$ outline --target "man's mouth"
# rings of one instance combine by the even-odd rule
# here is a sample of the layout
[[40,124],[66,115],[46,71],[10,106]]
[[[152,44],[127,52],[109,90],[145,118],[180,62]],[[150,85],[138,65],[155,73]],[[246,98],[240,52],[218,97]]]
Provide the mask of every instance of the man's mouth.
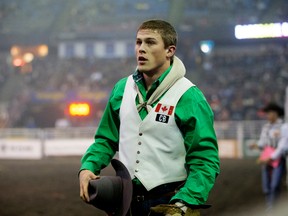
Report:
[[143,62],[148,60],[142,56],[139,56],[138,59],[139,62]]

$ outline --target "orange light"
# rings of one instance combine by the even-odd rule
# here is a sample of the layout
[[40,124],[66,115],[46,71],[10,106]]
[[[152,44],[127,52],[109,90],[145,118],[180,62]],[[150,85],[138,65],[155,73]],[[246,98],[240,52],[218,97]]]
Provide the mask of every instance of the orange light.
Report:
[[13,64],[15,67],[19,67],[24,65],[26,63],[22,60],[24,59],[18,58],[17,58],[13,60]]
[[71,103],[69,106],[69,114],[72,116],[86,116],[90,114],[90,107],[88,103]]
[[43,45],[38,46],[37,50],[38,48],[38,54],[40,57],[44,57],[47,56],[49,51],[48,46],[43,44]]
[[12,46],[12,47],[10,51],[11,55],[14,56],[18,56],[20,54],[21,50],[18,46]]

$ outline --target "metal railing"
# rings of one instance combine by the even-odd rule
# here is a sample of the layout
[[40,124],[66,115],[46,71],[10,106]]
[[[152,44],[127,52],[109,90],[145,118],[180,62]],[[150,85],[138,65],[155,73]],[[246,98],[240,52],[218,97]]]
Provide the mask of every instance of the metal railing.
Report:
[[93,137],[95,132],[96,128],[87,127],[75,128],[71,128],[73,127],[69,128],[46,128],[42,129],[14,128],[10,128],[0,129],[0,138],[42,138],[46,139],[63,138],[89,138]]
[[[93,127],[73,127],[69,128],[49,128],[39,129],[17,128],[5,128],[0,129],[0,138],[45,138],[49,139],[58,138],[89,138],[93,137],[97,128]],[[237,140],[245,138],[252,139],[258,138],[260,134],[262,126],[266,122],[262,121],[226,121],[224,122],[215,122],[215,129],[218,139],[237,139]]]
[[[20,148],[30,149],[33,154],[34,149],[37,154],[35,157],[42,157],[48,155],[56,155],[60,154],[65,155],[74,154],[81,155],[88,146],[93,143],[93,138],[97,128],[93,127],[79,127],[81,128],[72,127],[70,128],[46,128],[42,129],[12,128],[0,129],[0,153],[2,153],[2,158],[6,154],[21,156],[26,153]],[[249,149],[250,142],[256,142],[259,137],[264,121],[228,121],[224,122],[215,122],[215,129],[219,144],[219,150],[220,156],[226,157],[239,158],[256,156],[258,152],[254,152]],[[40,146],[41,152],[36,148]],[[27,156],[31,153],[27,152]]]

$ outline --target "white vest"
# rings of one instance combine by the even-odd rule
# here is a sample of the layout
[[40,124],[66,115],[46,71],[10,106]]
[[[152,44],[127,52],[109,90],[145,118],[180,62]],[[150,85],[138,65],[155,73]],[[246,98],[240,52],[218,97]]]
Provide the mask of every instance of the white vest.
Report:
[[142,121],[137,110],[135,101],[137,94],[135,87],[135,83],[132,76],[128,76],[120,109],[120,130],[119,153],[119,158],[128,169],[132,179],[136,176],[148,191],[159,185],[166,183],[185,180],[187,176],[185,165],[184,167],[186,154],[183,137],[175,121],[174,114],[177,103],[181,97],[193,84],[187,78],[182,78],[175,83],[165,94],[157,104]]

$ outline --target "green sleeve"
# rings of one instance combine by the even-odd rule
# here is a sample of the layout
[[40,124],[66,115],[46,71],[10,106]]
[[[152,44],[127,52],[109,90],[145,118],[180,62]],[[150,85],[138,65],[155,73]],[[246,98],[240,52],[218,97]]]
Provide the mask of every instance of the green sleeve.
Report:
[[181,200],[192,205],[201,205],[205,203],[214,184],[220,169],[219,162],[217,139],[213,125],[214,118],[213,113],[209,105],[201,91],[196,87],[191,87],[181,98],[178,103],[175,111],[176,121],[178,126],[183,134],[186,151],[186,165],[188,176],[185,184],[172,199],[172,201]]
[[117,83],[114,87],[111,93],[110,97],[103,114],[94,138],[94,142],[87,150],[83,156],[81,160],[81,166],[80,170],[86,169],[91,171],[96,174],[99,174],[102,169],[108,165],[118,149],[119,139],[119,128],[120,124],[119,113],[120,108],[125,87],[127,79],[128,78],[124,78]]

